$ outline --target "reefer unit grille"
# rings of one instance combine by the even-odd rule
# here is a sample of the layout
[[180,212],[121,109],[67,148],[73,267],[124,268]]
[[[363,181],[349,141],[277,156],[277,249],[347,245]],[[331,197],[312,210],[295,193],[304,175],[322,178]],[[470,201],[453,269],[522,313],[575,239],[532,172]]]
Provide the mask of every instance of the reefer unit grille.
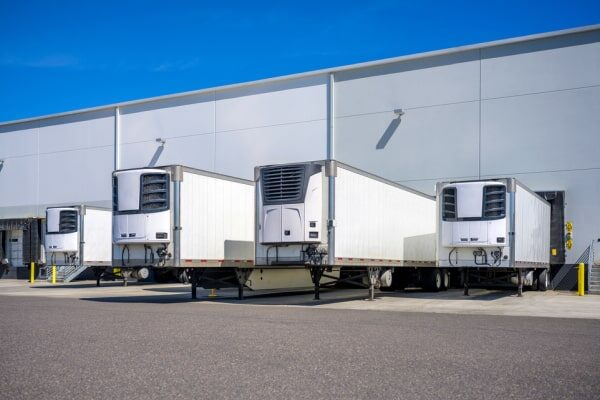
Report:
[[168,209],[168,198],[169,174],[143,174],[141,178],[141,196],[140,207],[142,211],[159,211]]
[[484,187],[483,200],[483,217],[486,219],[500,219],[505,217],[506,213],[506,188],[502,185],[489,185]]
[[292,203],[302,202],[303,198],[303,191],[305,176],[305,165],[293,165],[291,166],[280,166],[263,168],[261,171],[261,180],[263,197],[265,202]]
[[442,204],[443,208],[442,213],[443,220],[455,220],[457,216],[457,201],[456,188],[454,187],[443,188],[442,195]]
[[60,211],[59,218],[59,233],[72,233],[77,231],[77,211],[73,210],[64,210]]

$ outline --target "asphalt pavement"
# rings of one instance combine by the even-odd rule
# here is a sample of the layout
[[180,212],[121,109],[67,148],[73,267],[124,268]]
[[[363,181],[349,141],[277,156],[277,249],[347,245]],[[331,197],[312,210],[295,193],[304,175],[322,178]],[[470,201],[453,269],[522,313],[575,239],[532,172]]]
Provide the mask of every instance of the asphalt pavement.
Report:
[[378,311],[279,306],[275,305],[249,306],[232,302],[172,301],[168,295],[151,302],[125,298],[61,298],[0,295],[0,392],[5,399],[182,399],[190,398],[237,399],[454,399],[600,399],[600,320]]

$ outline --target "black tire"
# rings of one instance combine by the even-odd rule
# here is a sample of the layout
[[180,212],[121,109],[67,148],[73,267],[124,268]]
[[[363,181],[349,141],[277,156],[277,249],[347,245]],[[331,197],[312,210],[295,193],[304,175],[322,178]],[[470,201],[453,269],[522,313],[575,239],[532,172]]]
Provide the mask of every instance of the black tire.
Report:
[[537,283],[537,287],[539,291],[547,291],[550,287],[550,279],[549,270],[545,269],[539,273]]
[[188,275],[186,270],[179,270],[181,271],[177,271],[177,278],[179,282],[185,284],[189,284],[190,282],[190,278]]
[[410,271],[407,269],[401,268],[395,270],[393,274],[392,283],[393,290],[402,291],[405,289],[408,284],[410,276]]
[[442,277],[441,272],[439,268],[431,268],[423,274],[423,288],[427,291],[433,292],[437,292],[441,290],[442,286]]
[[155,270],[154,277],[155,282],[158,283],[168,283],[172,278],[170,271],[166,272],[160,271],[160,272]]
[[446,269],[442,269],[441,272],[442,281],[441,282],[441,290],[445,291],[449,289],[451,284],[450,277],[450,272]]

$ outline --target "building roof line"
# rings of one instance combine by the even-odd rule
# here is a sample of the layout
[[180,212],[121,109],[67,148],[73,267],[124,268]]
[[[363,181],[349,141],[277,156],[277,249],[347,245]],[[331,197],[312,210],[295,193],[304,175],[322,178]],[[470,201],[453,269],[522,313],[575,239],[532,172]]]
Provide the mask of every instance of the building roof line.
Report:
[[81,109],[3,122],[0,122],[0,127],[30,122],[39,121],[73,115],[89,113],[99,111],[144,104],[166,100],[175,99],[247,87],[329,74],[351,70],[355,70],[377,66],[426,58],[506,45],[579,33],[600,30],[600,24],[594,24],[580,27],[497,40],[493,41],[454,47],[406,55],[383,59],[327,68],[305,72],[225,85],[140,99]]

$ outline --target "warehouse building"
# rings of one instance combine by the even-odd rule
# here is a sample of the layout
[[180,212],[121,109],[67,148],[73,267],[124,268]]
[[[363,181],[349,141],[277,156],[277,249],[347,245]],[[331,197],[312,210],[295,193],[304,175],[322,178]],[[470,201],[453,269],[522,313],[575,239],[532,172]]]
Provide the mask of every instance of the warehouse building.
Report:
[[600,25],[579,28],[383,60],[64,113],[0,123],[0,227],[3,258],[11,265],[11,275],[18,274],[29,260],[44,261],[38,245],[43,240],[45,208],[51,206],[82,204],[111,207],[111,172],[115,169],[178,164],[252,180],[255,165],[295,162],[332,158],[432,195],[436,181],[514,176],[536,191],[565,191],[564,219],[574,222],[573,247],[566,252],[567,263],[573,263],[584,256],[591,242],[600,238]]

